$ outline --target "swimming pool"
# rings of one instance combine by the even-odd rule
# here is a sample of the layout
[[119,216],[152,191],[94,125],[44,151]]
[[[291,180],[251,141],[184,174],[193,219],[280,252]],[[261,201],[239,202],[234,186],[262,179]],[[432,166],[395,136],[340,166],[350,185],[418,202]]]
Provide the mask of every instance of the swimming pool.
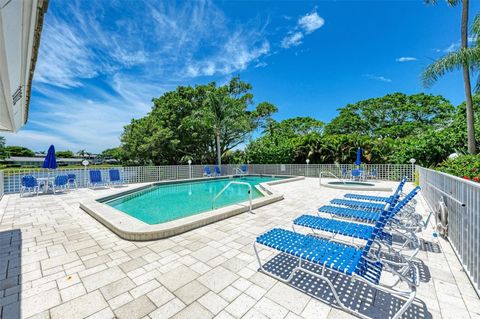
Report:
[[80,208],[112,231],[121,238],[136,241],[160,239],[176,235],[246,212],[250,210],[248,189],[246,185],[232,185],[219,197],[214,209],[212,209],[212,199],[228,182],[235,181],[248,182],[252,187],[252,210],[281,200],[284,196],[274,185],[289,183],[304,179],[304,177],[291,176],[249,175],[241,177],[231,176],[211,178],[200,178],[193,180],[162,181],[140,186],[129,185],[127,190],[114,194],[97,198],[86,198],[80,202]]
[[141,221],[151,225],[162,223],[178,219],[219,208],[248,201],[249,199],[249,189],[247,185],[232,184],[218,197],[213,208],[212,205],[212,200],[226,185],[232,181],[246,182],[252,186],[252,199],[263,197],[263,195],[255,186],[262,183],[285,179],[285,177],[246,176],[230,178],[204,180],[193,182],[189,182],[165,184],[154,184],[147,188],[115,198],[107,200],[104,203]]

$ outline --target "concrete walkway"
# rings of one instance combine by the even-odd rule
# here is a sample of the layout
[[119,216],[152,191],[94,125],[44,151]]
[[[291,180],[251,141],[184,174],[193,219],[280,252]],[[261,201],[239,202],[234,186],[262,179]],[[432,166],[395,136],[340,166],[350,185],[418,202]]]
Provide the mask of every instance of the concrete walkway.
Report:
[[[122,240],[79,208],[78,203],[84,199],[103,196],[126,189],[98,190],[81,189],[64,194],[22,198],[17,195],[6,195],[0,202],[0,317],[5,319],[32,318],[223,318],[350,318],[350,315],[332,306],[331,295],[326,288],[301,278],[291,285],[286,285],[258,272],[258,266],[252,246],[255,237],[274,227],[291,228],[291,221],[300,214],[311,213],[334,197],[342,197],[345,191],[319,188],[317,179],[308,179],[303,181],[273,186],[285,195],[285,200],[255,210],[255,214],[245,213],[168,239],[148,242],[133,242]],[[433,238],[431,228],[424,232],[422,250],[419,255],[423,262],[421,266],[421,282],[415,303],[404,316],[410,318],[480,318],[480,302],[448,243],[442,239]],[[373,318],[388,318],[399,303],[382,293],[361,289],[354,283],[342,279],[344,298]],[[316,287],[311,293],[326,301],[324,303],[291,286],[307,289]],[[426,208],[423,199],[419,198],[416,211],[426,213]],[[272,256],[262,252],[267,261]],[[395,187],[394,183],[383,183]]]

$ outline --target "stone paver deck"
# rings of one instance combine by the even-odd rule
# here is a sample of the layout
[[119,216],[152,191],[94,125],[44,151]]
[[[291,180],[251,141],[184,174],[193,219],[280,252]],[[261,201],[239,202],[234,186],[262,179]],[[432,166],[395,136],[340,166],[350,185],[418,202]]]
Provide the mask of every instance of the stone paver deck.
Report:
[[[257,271],[258,267],[252,245],[256,236],[273,227],[291,227],[291,221],[300,214],[311,213],[334,197],[341,197],[346,192],[332,189],[319,188],[317,179],[307,179],[303,181],[273,186],[286,195],[284,200],[256,210],[254,214],[245,213],[168,239],[148,242],[134,242],[122,240],[78,207],[81,200],[111,194],[125,189],[98,190],[82,189],[64,194],[22,198],[17,195],[6,195],[0,202],[0,317],[5,319],[28,318],[206,318],[350,318],[349,314],[316,299]],[[412,318],[480,318],[480,302],[448,243],[442,239],[433,238],[431,227],[423,233],[424,244],[419,256],[424,262],[421,266],[421,282],[415,303],[404,316]],[[350,300],[360,300],[362,305],[373,305],[370,317],[387,318],[391,302],[383,294],[357,289],[355,284],[344,285]],[[425,202],[419,198],[416,211],[426,212]]]

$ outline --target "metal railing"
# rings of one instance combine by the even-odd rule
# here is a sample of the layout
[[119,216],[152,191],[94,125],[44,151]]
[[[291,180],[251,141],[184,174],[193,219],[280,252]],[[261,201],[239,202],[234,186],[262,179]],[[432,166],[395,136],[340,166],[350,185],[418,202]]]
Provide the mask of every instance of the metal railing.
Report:
[[319,185],[322,186],[321,180],[323,175],[326,174],[332,176],[336,179],[337,179],[344,184],[345,184],[345,181],[342,179],[338,177],[334,174],[330,172],[322,172],[324,171],[320,172],[319,177],[318,175],[319,181]]
[[[120,171],[121,177],[130,183],[135,183],[154,182],[164,180],[174,180],[203,177],[204,165],[172,165],[168,166],[141,166],[115,167]],[[318,177],[321,171],[329,172],[337,176],[344,177],[343,175],[356,166],[349,164],[249,164],[247,171],[251,174],[282,175],[302,176],[311,177]],[[22,176],[27,175],[32,175],[38,178],[54,175],[75,174],[78,186],[79,188],[88,187],[89,175],[88,170],[93,169],[97,169],[101,171],[102,179],[108,180],[108,170],[111,168],[97,168],[93,165],[85,169],[81,167],[73,169],[58,168],[55,172],[42,169],[24,169],[12,171],[4,170],[4,190],[5,194],[12,193],[18,193],[20,189],[20,181]],[[362,166],[367,174],[368,179],[388,180],[399,181],[402,176],[407,176],[412,181],[413,169],[411,165],[407,164],[367,164]],[[238,170],[242,165],[229,164],[221,165],[221,171],[223,175],[239,175]]]
[[444,173],[417,166],[417,170],[419,174],[419,182],[422,189],[422,193],[424,198],[430,207],[434,212],[438,207],[439,201],[443,198],[448,211],[448,239],[455,251],[458,257],[477,292],[480,293],[480,288],[479,284],[480,278],[480,184]]
[[253,193],[252,186],[248,183],[245,182],[231,181],[224,187],[222,189],[213,199],[212,202],[212,210],[215,209],[215,203],[219,196],[220,196],[233,184],[241,185],[245,185],[248,186],[249,190],[249,212],[252,213],[252,205]]

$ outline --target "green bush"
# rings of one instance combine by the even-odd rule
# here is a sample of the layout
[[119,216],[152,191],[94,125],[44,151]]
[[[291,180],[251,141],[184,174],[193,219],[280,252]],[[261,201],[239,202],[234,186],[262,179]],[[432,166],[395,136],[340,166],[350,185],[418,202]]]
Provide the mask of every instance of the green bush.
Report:
[[446,160],[437,166],[437,170],[466,179],[475,181],[476,182],[480,182],[480,155],[461,155],[454,159],[450,159]]

